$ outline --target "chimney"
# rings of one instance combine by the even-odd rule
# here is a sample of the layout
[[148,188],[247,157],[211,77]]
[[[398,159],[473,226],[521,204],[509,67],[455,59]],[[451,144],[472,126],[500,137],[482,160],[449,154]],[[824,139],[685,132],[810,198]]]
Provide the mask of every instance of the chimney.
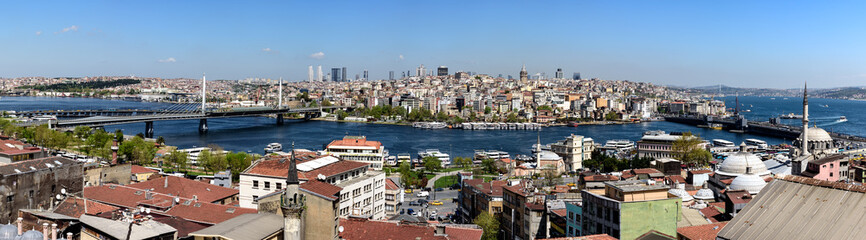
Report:
[[58,229],[57,228],[57,224],[51,224],[51,240],[57,240]]
[[166,177],[168,176],[164,177],[164,188],[167,188],[168,186],[168,177]]
[[23,235],[23,218],[19,217],[18,219],[17,217],[17,224],[18,236]]
[[435,229],[435,236],[446,236],[446,230],[445,232],[446,226],[442,225],[437,225]]
[[147,190],[146,188],[145,193],[145,199],[147,199],[148,200],[153,198],[153,195],[148,188]]
[[43,240],[49,240],[49,225],[48,223],[44,223],[42,224],[43,228],[42,232]]

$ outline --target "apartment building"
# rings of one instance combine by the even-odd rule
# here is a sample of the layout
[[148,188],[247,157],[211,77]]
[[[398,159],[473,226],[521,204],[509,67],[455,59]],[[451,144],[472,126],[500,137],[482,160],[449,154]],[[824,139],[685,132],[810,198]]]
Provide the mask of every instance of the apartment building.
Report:
[[653,230],[670,235],[676,235],[677,223],[681,215],[681,209],[682,203],[680,198],[668,194],[669,186],[657,184],[652,180],[627,180],[623,181],[605,182],[605,194],[597,194],[586,190],[582,191],[583,206],[582,211],[582,229],[584,235],[597,234],[607,234],[616,238],[627,240],[635,239],[644,234]]
[[333,141],[326,146],[325,153],[340,157],[343,160],[358,161],[360,162],[369,163],[373,169],[381,170],[384,164],[385,150],[381,142],[377,141],[368,141],[365,136],[346,136],[342,139]]
[[582,162],[587,159],[591,159],[591,154],[594,149],[594,143],[592,138],[585,138],[584,136],[572,134],[565,139],[557,142],[551,145],[551,150],[562,158],[565,164],[565,170],[570,172],[572,171],[576,171],[582,168]]

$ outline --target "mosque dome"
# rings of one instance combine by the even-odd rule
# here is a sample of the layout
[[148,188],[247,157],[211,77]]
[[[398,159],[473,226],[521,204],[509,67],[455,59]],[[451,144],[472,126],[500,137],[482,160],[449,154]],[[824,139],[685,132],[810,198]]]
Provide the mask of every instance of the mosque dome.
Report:
[[762,188],[767,185],[766,181],[759,176],[751,173],[748,173],[735,177],[729,186],[730,190],[746,190],[751,194],[755,194],[759,193]]
[[768,175],[771,173],[761,159],[757,156],[751,153],[742,151],[731,154],[724,160],[716,171],[716,173],[726,176],[739,176],[745,174],[747,167],[751,167],[752,174],[753,173],[760,176]]
[[703,188],[699,190],[698,190],[696,194],[695,193],[694,198],[702,200],[710,200],[715,198],[713,193],[712,190],[711,190],[707,188]]
[[40,232],[35,230],[31,230],[22,234],[18,239],[19,240],[42,240],[43,238],[43,234]]
[[[808,141],[811,142],[829,141],[833,141],[832,137],[823,129],[816,126],[812,126],[814,127],[809,127],[807,131],[804,132],[808,134]],[[804,139],[803,138],[803,134],[805,133],[801,133],[799,137],[800,140]]]
[[694,200],[694,199],[688,192],[681,188],[673,188],[675,189],[671,189],[667,192],[670,194],[681,198],[682,202],[686,202]]
[[543,151],[539,153],[539,160],[546,161],[551,161],[560,160],[561,158],[560,156],[553,152],[549,151]]
[[0,224],[0,240],[14,240],[17,236],[17,228],[15,225],[11,224]]

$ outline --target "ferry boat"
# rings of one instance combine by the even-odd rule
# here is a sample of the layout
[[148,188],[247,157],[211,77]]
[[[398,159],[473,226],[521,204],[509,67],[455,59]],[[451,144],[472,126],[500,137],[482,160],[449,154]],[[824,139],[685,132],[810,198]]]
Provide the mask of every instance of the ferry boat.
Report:
[[279,143],[269,143],[264,149],[264,150],[266,154],[271,153],[282,151],[282,145]]
[[443,166],[448,165],[449,165],[451,161],[450,159],[450,155],[443,153],[437,149],[426,149],[426,150],[418,152],[419,160],[422,160],[427,157],[434,157],[441,161],[441,162]]
[[783,119],[801,119],[804,117],[801,115],[796,114],[792,113],[788,113],[790,114],[780,116]]
[[759,148],[760,149],[766,149],[769,147],[767,143],[765,141],[757,139],[746,139],[745,142],[746,145],[751,146],[755,146]]
[[722,139],[713,139],[712,142],[714,147],[736,147],[736,145],[732,142]]
[[475,150],[474,161],[480,161],[484,159],[494,159],[496,160],[501,159],[510,158],[510,156],[507,152],[495,150]]
[[721,130],[723,129],[723,125],[718,123],[711,123],[709,126],[709,128],[716,130]]
[[633,141],[625,140],[608,140],[603,147],[608,148],[622,150],[632,149],[635,147],[635,143]]

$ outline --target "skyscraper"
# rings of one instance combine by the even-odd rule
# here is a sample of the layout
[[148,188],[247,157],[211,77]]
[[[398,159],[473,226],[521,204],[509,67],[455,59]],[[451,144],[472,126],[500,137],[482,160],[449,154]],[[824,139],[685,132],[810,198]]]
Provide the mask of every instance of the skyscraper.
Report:
[[347,73],[347,69],[346,67],[342,67],[342,76],[341,81],[348,82]]
[[394,71],[389,71],[389,80],[394,80]]
[[579,80],[581,79],[580,72],[575,72],[573,75],[573,80]]
[[309,82],[313,82],[314,80],[314,76],[313,67],[311,64],[308,68],[308,80]]
[[368,71],[366,68],[363,72],[363,79],[365,80],[369,80]]
[[421,64],[416,70],[416,75],[419,77],[424,77],[426,73],[426,72],[425,68],[423,64]]
[[558,79],[562,79],[564,78],[564,74],[561,68],[557,68],[555,75],[555,78]]
[[520,77],[519,81],[527,81],[528,79],[528,72],[526,71],[525,64],[524,64],[521,69],[520,74],[519,72]]
[[320,64],[318,67],[318,81],[323,81],[323,74],[322,67]]
[[447,76],[448,74],[448,70],[447,66],[439,66],[437,69],[437,76]]
[[341,69],[339,68],[332,68],[331,71],[331,81],[335,82],[339,82],[343,79],[339,78],[342,76],[345,76],[345,73],[341,74]]

